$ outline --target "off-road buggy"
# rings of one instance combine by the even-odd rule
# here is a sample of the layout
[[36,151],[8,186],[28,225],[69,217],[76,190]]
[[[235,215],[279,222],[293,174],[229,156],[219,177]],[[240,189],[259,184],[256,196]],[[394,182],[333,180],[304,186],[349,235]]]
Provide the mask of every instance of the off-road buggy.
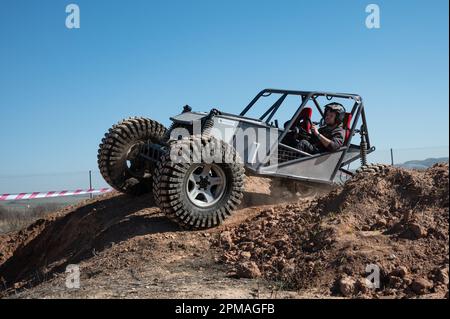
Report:
[[[184,106],[182,113],[171,118],[173,123],[169,129],[154,120],[140,117],[128,118],[115,125],[105,134],[98,152],[98,163],[102,176],[112,187],[121,192],[134,195],[152,192],[156,203],[167,216],[186,228],[205,228],[217,226],[236,209],[244,195],[244,179],[246,174],[268,177],[285,185],[306,184],[333,185],[343,173],[350,177],[354,174],[345,167],[353,161],[360,159],[364,170],[374,170],[378,167],[367,165],[367,154],[375,150],[370,143],[363,101],[359,95],[352,94],[264,89],[237,116],[213,108],[209,113],[192,111],[191,107]],[[347,103],[347,110],[342,124],[346,132],[345,145],[336,151],[312,155],[298,150],[292,142],[304,138],[310,138],[314,112],[319,122],[324,118],[323,103],[337,100]],[[360,134],[359,144],[351,144],[355,134]],[[261,102],[264,108],[259,112]]]

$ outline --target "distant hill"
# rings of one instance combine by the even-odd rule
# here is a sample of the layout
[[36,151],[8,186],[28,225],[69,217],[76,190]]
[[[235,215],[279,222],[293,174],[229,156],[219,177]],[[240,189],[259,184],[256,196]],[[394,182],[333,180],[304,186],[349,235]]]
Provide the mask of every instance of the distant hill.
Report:
[[397,166],[406,168],[419,169],[426,169],[432,166],[437,163],[446,163],[450,162],[448,157],[442,157],[440,158],[430,158],[423,160],[413,160],[405,162],[401,164],[395,165]]

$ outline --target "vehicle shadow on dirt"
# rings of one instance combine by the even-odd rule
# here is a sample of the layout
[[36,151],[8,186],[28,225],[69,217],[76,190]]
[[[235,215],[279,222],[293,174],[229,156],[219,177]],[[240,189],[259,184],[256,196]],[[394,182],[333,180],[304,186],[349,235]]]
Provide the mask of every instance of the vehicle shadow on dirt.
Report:
[[239,207],[239,209],[243,209],[244,208],[261,206],[266,205],[274,204],[282,200],[269,196],[271,195],[261,193],[251,192],[246,192]]
[[[39,220],[17,234],[12,240],[17,240],[21,242],[11,257],[0,266],[0,291],[7,289],[16,283],[22,283],[18,286],[31,287],[36,285],[57,272],[64,272],[68,264],[76,264],[95,255],[117,243],[139,236],[152,234],[182,231],[177,225],[166,218],[155,205],[154,201],[151,195],[136,197],[115,194],[97,199],[69,210],[61,216]],[[253,207],[275,203],[273,199],[268,194],[251,193],[246,193],[240,208]]]
[[0,266],[0,279],[3,283],[0,289],[4,289],[12,284],[25,281],[28,287],[39,283],[38,278],[50,277],[51,273],[65,271],[65,267],[69,264],[77,263],[98,253],[114,244],[137,236],[155,233],[174,232],[180,230],[177,226],[166,219],[155,206],[151,196],[132,197],[127,195],[117,195],[99,199],[68,211],[64,216],[39,220],[20,232],[12,240],[22,241],[10,258]]

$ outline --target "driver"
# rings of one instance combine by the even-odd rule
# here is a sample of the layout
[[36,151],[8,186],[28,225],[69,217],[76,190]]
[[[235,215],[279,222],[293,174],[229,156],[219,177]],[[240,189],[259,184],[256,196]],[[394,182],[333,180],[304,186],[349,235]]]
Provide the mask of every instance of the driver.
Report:
[[315,154],[325,152],[332,152],[337,150],[343,146],[345,138],[345,131],[342,124],[345,116],[345,108],[339,103],[330,103],[325,106],[325,112],[324,116],[325,126],[318,129],[313,123],[312,128],[312,137],[310,141],[306,140],[301,140],[297,145],[297,149],[311,154]]

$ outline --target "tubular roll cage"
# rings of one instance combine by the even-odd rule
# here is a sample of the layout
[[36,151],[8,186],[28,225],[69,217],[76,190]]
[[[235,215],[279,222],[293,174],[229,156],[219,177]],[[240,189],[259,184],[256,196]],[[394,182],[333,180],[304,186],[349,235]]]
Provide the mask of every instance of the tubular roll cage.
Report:
[[[312,100],[315,106],[324,119],[324,113],[317,99],[319,97],[324,97],[328,100],[332,100],[333,98],[354,100],[353,106],[351,110],[352,120],[350,135],[344,146],[340,150],[344,149],[332,177],[333,179],[339,170],[347,174],[351,173],[341,167],[348,163],[342,163],[350,146],[353,137],[356,133],[360,133],[363,138],[363,135],[367,144],[366,150],[370,152],[376,149],[371,147],[363,100],[358,94],[339,93],[312,91],[281,90],[279,89],[264,89],[248,104],[240,114],[240,116],[244,116],[257,102],[262,97],[267,97],[273,94],[281,94],[281,96],[259,119],[262,120],[268,116],[265,122],[268,124],[277,111],[281,106],[288,95],[301,96],[301,104],[285,128],[283,133],[279,135],[278,144],[282,145],[305,155],[311,155],[295,149],[281,143],[288,133],[294,124],[296,120],[309,101]],[[360,118],[362,119],[361,129],[357,130],[357,125]]]

